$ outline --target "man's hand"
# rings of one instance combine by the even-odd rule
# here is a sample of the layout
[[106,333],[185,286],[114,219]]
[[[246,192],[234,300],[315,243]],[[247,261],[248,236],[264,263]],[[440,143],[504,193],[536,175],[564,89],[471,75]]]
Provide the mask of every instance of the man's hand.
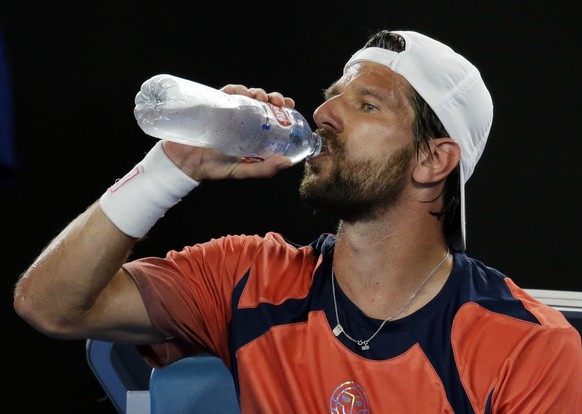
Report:
[[[214,149],[189,146],[169,141],[164,141],[163,148],[169,158],[195,181],[229,179],[264,178],[270,178],[280,171],[292,166],[291,160],[283,156],[274,156],[260,162],[248,162],[237,157],[225,155]],[[219,90],[229,94],[237,94],[249,97],[278,106],[286,106],[294,109],[295,103],[292,98],[284,97],[280,92],[272,92],[268,93],[262,88],[251,88],[238,84],[227,84]]]

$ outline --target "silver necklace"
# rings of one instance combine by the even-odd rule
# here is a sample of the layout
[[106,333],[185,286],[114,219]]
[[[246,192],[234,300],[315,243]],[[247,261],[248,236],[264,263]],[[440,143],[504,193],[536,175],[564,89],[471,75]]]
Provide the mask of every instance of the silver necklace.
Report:
[[335,288],[335,278],[334,276],[335,272],[332,266],[332,292],[337,325],[333,330],[334,335],[337,337],[342,333],[350,340],[360,346],[362,350],[366,350],[370,349],[369,343],[380,331],[386,323],[392,320],[404,311],[412,302],[420,291],[435,273],[439,269],[449,256],[449,249],[447,249],[447,253],[443,258],[431,271],[422,283],[417,288],[409,299],[396,313],[385,319],[373,335],[366,340],[358,340],[351,337],[344,329],[340,323],[339,319]]

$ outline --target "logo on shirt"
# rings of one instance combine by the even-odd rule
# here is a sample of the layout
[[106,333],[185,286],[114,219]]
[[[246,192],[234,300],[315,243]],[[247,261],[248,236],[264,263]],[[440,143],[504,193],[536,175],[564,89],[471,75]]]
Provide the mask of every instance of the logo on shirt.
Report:
[[369,404],[365,393],[362,387],[358,384],[352,381],[348,381],[343,383],[336,388],[330,399],[330,414],[370,414]]

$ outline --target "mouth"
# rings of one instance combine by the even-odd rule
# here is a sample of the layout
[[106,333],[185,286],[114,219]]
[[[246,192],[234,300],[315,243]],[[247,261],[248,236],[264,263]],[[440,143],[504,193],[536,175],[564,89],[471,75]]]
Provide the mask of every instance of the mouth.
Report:
[[326,140],[322,137],[322,144],[321,148],[318,153],[312,156],[308,157],[306,161],[309,162],[315,161],[327,156],[331,156],[331,152]]
[[329,135],[331,135],[329,131],[323,129],[319,129],[315,132],[321,137],[322,145],[322,146],[319,152],[319,154],[331,154],[332,152],[330,144],[334,139],[336,137],[332,137]]
[[315,154],[307,158],[306,161],[309,163],[316,162],[320,160],[328,157],[333,156],[333,152],[332,147],[335,142],[336,138],[331,131],[322,128],[318,128],[315,132],[321,139],[321,147],[319,151]]

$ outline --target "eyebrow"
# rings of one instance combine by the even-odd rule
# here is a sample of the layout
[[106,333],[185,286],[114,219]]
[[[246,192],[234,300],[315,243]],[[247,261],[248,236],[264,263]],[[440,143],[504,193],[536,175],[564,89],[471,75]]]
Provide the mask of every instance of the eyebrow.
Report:
[[357,90],[358,95],[363,96],[369,96],[374,98],[382,102],[387,104],[394,101],[394,95],[391,90],[389,93],[382,89],[376,88],[372,88],[362,87]]
[[[359,87],[357,91],[358,96],[369,96],[377,99],[382,102],[387,103],[393,100],[394,96],[393,92],[387,92],[381,89],[377,88]],[[325,99],[329,99],[335,96],[340,94],[338,83],[331,84],[331,86],[324,90],[324,95]]]
[[338,88],[338,84],[336,83],[333,84],[328,87],[329,88],[324,89],[323,93],[324,97],[326,100],[331,98],[339,94]]

